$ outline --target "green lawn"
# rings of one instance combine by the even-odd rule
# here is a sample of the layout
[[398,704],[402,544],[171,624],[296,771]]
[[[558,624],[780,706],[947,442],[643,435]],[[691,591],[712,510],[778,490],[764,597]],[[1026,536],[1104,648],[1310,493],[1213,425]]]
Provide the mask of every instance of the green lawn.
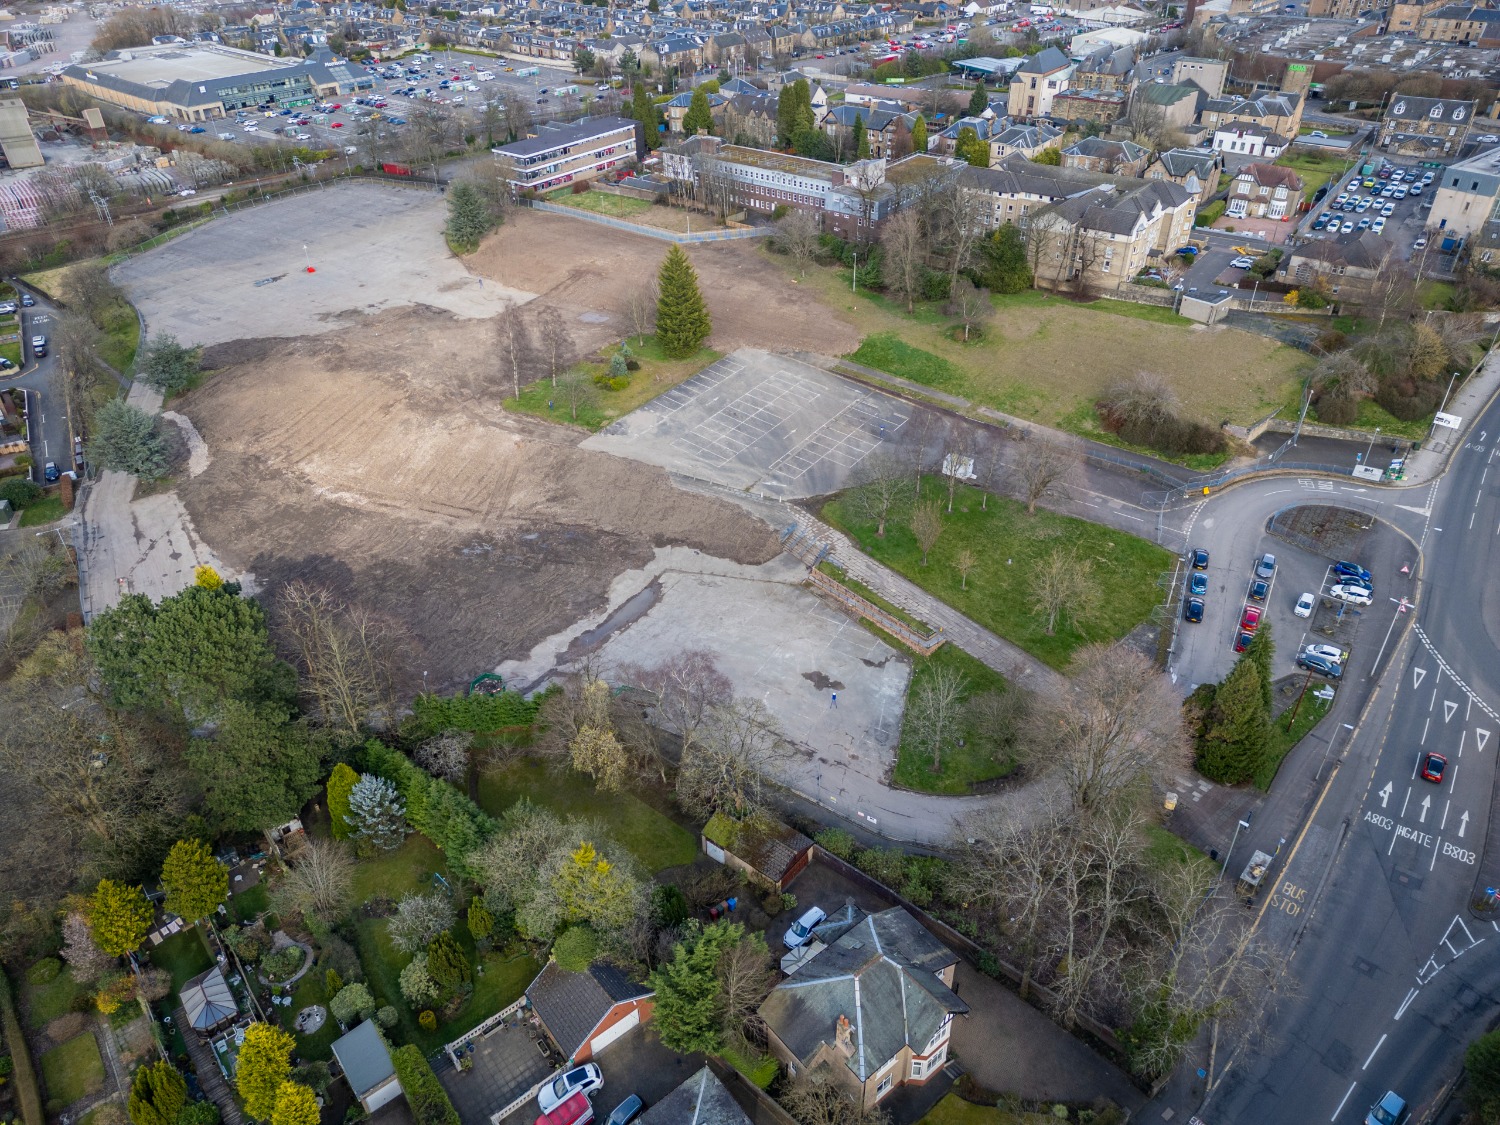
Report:
[[[941,758],[941,771],[933,772],[930,755],[910,745],[908,726],[904,723],[893,779],[897,785],[920,791],[943,794],[967,793],[975,783],[1008,776],[1016,766],[1009,756],[997,757],[992,748],[982,743],[966,730],[963,746],[949,747]],[[911,700],[922,682],[940,668],[950,668],[967,679],[966,698],[972,698],[990,691],[1003,692],[1008,689],[1004,677],[949,642],[928,657],[913,656],[913,678],[908,689],[906,719],[912,716]]]
[[20,527],[34,527],[51,523],[63,517],[68,510],[59,496],[47,496],[31,504],[23,510],[20,523]]
[[[681,360],[667,358],[651,335],[643,338],[630,337],[627,342],[634,358],[641,363],[640,369],[630,373],[628,386],[620,390],[611,390],[591,385],[585,400],[578,403],[576,419],[564,388],[554,387],[550,379],[543,379],[522,388],[520,398],[508,397],[504,400],[505,409],[596,431],[640,407],[719,359],[721,354],[709,348],[703,348],[693,355]],[[590,379],[606,374],[609,363],[581,362],[574,367]],[[619,345],[602,349],[602,353],[612,357]]]
[[65,1107],[85,1096],[98,1092],[102,1088],[104,1080],[104,1065],[93,1032],[85,1032],[44,1053],[41,1058],[42,1073],[49,1106],[55,1103],[60,1107]]
[[1309,688],[1294,719],[1290,708],[1284,715],[1273,720],[1268,752],[1265,763],[1255,776],[1254,783],[1261,790],[1268,791],[1284,758],[1322,719],[1327,713],[1331,703],[1315,697]]
[[21,353],[21,344],[18,342],[0,343],[0,355],[9,360],[17,368],[20,366],[22,358]]
[[1149,863],[1159,869],[1164,869],[1177,864],[1210,862],[1206,854],[1159,825],[1148,824],[1145,829],[1148,843],[1146,857]]
[[681,826],[631,793],[606,793],[598,791],[587,776],[568,770],[552,770],[545,763],[525,758],[502,769],[486,771],[479,780],[479,805],[493,815],[500,815],[522,796],[565,817],[571,815],[600,822],[616,842],[628,850],[647,871],[652,873],[692,862],[697,854],[697,839]]
[[253,887],[232,896],[229,901],[230,909],[241,923],[253,922],[259,915],[270,908],[269,892],[264,879]]
[[732,1066],[759,1088],[767,1089],[775,1079],[779,1070],[779,1065],[776,1059],[769,1055],[745,1055],[726,1045],[720,1054]]
[[75,983],[70,967],[64,964],[59,974],[50,981],[40,985],[35,985],[23,980],[23,987],[29,1011],[29,1023],[34,1028],[39,1028],[54,1019],[70,1011],[75,997],[84,991]]
[[1422,309],[1433,310],[1444,310],[1449,309],[1457,287],[1453,282],[1426,280],[1418,283],[1418,295]]
[[207,970],[214,964],[214,960],[198,927],[191,927],[171,936],[148,951],[153,964],[171,973],[174,994],[192,977]]
[[[1167,551],[1132,535],[1081,520],[1040,510],[1028,517],[1022,504],[1002,497],[990,497],[987,511],[980,510],[980,491],[966,486],[959,488],[952,515],[944,502],[943,531],[925,568],[915,538],[905,522],[890,522],[884,539],[875,538],[875,524],[859,515],[842,497],[825,504],[821,517],[851,536],[866,553],[894,569],[966,615],[1058,669],[1066,668],[1076,648],[1091,642],[1110,642],[1126,635],[1147,618],[1161,597],[1156,581],[1172,562]],[[1059,546],[1093,562],[1095,579],[1101,591],[1098,608],[1080,631],[1070,622],[1059,622],[1054,635],[1047,635],[1044,621],[1030,609],[1029,577],[1037,564]],[[964,590],[952,560],[962,549],[970,549],[979,561]],[[947,499],[944,483],[932,476],[923,481],[925,497]]]
[[112,367],[123,374],[130,374],[139,342],[140,323],[135,308],[123,300],[114,305],[104,317],[103,338],[99,351],[101,358]]
[[1295,170],[1304,181],[1304,197],[1310,199],[1320,187],[1331,179],[1341,176],[1352,164],[1348,158],[1335,154],[1294,149],[1275,161],[1277,165]]
[[440,850],[422,835],[413,832],[400,847],[360,861],[356,869],[353,884],[354,900],[361,903],[379,895],[394,901],[409,893],[422,893],[432,888],[432,875],[437,872],[447,876],[446,862]]
[[550,203],[574,207],[615,218],[628,219],[651,209],[653,205],[652,201],[592,190],[574,195],[569,187],[549,194],[545,199]]
[[1057,1125],[1059,1119],[1046,1114],[1036,1113],[1011,1113],[994,1106],[984,1106],[965,1101],[953,1092],[943,1097],[921,1121],[923,1125]]
[[296,1038],[298,1055],[306,1059],[325,1060],[332,1058],[331,1046],[341,1033],[336,1021],[329,1016],[318,1030],[310,1035],[302,1035],[296,1032],[295,1019],[303,1008],[316,1004],[326,1005],[328,999],[324,986],[324,974],[315,968],[300,979],[293,993],[293,1002],[291,1007],[277,1007],[282,1027]]

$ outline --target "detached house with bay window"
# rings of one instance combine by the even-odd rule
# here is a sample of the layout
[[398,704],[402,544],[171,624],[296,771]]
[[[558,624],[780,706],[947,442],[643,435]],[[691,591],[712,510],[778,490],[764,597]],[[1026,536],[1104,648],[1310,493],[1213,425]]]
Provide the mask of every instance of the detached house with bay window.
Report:
[[849,1091],[862,1111],[875,1106],[901,1085],[924,1083],[941,1070],[947,1059],[952,1019],[970,1010],[952,989],[958,957],[901,908],[894,908],[863,918],[776,987],[758,1011],[766,1023],[771,1051],[793,1076],[823,1068],[833,1082]]
[[1300,177],[1291,169],[1268,164],[1252,163],[1237,172],[1227,195],[1225,215],[1232,218],[1263,218],[1283,220],[1296,213],[1300,202],[1303,184]]

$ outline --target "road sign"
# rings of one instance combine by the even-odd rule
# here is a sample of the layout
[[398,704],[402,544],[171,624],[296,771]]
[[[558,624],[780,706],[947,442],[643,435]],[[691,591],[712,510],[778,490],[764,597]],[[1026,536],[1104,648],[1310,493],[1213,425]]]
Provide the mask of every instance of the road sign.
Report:
[[1371,466],[1359,465],[1352,470],[1352,474],[1355,478],[1377,481],[1381,481],[1384,476],[1383,470]]
[[1403,565],[1400,569],[1400,573],[1406,575],[1410,574],[1410,565]]
[[1463,422],[1463,418],[1461,417],[1442,412],[1437,412],[1434,417],[1434,425],[1445,428],[1456,429],[1460,428]]

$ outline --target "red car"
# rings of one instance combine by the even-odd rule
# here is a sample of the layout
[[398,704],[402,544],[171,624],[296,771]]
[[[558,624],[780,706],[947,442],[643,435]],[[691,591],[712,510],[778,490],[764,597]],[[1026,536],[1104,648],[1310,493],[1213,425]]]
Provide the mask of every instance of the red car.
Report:
[[342,122],[332,122],[330,127],[335,129],[344,127]]
[[1261,607],[1246,605],[1240,625],[1243,632],[1252,633],[1257,629],[1261,619],[1263,611]]
[[1447,763],[1447,759],[1443,755],[1433,752],[1427,752],[1423,757],[1420,773],[1422,778],[1427,781],[1438,784],[1442,782]]
[[1243,631],[1238,633],[1234,646],[1235,653],[1243,653],[1248,647],[1253,640],[1253,634]]
[[330,111],[331,112],[339,111],[342,107],[341,103],[336,103],[331,106]]

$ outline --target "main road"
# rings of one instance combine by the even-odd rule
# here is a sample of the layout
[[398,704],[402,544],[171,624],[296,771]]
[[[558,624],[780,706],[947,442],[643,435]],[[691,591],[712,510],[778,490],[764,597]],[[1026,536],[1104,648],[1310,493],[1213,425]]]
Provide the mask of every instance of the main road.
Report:
[[[1350,677],[1367,677],[1375,692],[1363,719],[1338,742],[1331,776],[1286,863],[1257,901],[1258,936],[1285,965],[1290,984],[1265,1022],[1265,1042],[1218,1057],[1216,1080],[1198,1114],[1206,1125],[1277,1121],[1357,1124],[1386,1089],[1394,1089],[1421,1111],[1430,1110],[1457,1073],[1465,1046],[1492,1023],[1500,993],[1500,913],[1485,909],[1483,891],[1500,871],[1485,839],[1491,827],[1500,737],[1500,569],[1500,405],[1493,404],[1477,419],[1441,482],[1397,496],[1383,492],[1382,514],[1404,528],[1423,552],[1413,621],[1398,620],[1387,657],[1351,664]],[[1449,762],[1440,784],[1421,779],[1418,759],[1435,750]],[[1377,594],[1401,590],[1398,576],[1376,574]]]

